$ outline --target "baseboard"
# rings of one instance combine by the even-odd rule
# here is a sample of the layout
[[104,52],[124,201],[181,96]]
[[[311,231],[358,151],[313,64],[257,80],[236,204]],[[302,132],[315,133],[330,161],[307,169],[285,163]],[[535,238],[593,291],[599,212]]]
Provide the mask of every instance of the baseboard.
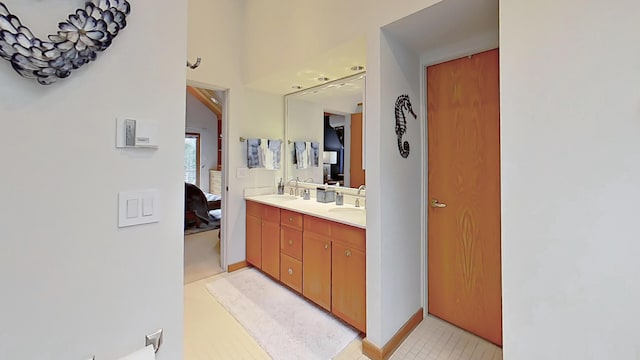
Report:
[[423,319],[423,308],[420,308],[396,333],[382,348],[379,348],[365,338],[362,342],[362,353],[372,360],[386,360],[390,358],[393,353],[413,330],[414,330]]
[[228,272],[233,272],[249,266],[249,265],[246,261],[242,261],[240,262],[228,265]]

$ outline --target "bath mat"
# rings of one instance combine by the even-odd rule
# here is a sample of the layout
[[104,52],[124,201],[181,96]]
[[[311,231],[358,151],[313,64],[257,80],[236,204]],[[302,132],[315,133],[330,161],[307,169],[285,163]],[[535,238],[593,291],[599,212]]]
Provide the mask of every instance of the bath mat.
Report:
[[274,360],[328,360],[335,356],[357,337],[358,333],[326,312],[320,309],[255,269],[250,269],[234,272],[215,280],[207,285],[209,291],[243,326]]

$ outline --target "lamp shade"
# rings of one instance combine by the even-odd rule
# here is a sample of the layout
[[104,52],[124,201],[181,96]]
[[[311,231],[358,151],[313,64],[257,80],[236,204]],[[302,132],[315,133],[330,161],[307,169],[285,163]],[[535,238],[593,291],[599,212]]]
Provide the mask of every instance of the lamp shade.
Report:
[[324,151],[323,154],[323,163],[328,164],[337,164],[337,152],[335,151]]

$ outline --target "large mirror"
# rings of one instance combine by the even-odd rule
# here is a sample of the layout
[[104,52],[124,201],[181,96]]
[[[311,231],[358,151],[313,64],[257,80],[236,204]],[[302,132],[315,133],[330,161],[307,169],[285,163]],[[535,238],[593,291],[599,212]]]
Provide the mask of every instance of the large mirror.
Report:
[[[365,73],[359,74],[330,82],[285,96],[285,138],[287,139],[284,170],[286,180],[297,179],[301,181],[321,184],[337,185],[355,188],[365,184],[364,156],[364,124],[363,109],[365,82]],[[311,150],[304,153],[305,148]]]

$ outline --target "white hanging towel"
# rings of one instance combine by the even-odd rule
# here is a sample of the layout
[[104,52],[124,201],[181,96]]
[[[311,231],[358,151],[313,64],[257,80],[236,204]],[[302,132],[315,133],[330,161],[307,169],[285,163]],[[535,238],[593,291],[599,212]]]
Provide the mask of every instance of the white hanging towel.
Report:
[[149,345],[144,348],[135,352],[124,357],[120,358],[120,360],[155,360],[155,353],[153,345]]
[[308,158],[307,154],[306,143],[301,141],[297,141],[293,144],[295,145],[296,163],[296,168],[301,169],[307,168],[308,166]]
[[312,164],[312,143],[310,142],[305,142],[305,160],[304,158],[305,164],[305,168],[309,168]]
[[268,150],[265,157],[265,168],[270,169],[280,169],[280,162],[281,154],[282,140],[269,140],[268,146]]
[[269,166],[266,161],[266,157],[268,152],[269,152],[268,144],[269,140],[262,138],[264,139],[260,139],[259,152],[260,159],[260,163],[262,168],[269,168]]

